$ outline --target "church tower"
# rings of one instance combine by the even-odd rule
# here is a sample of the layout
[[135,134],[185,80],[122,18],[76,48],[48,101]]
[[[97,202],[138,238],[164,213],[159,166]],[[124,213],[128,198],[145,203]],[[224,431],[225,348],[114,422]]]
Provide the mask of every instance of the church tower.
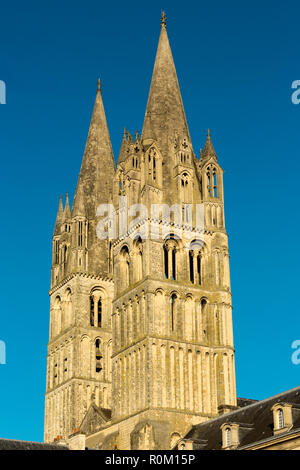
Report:
[[162,14],[159,40],[142,132],[133,135],[125,129],[116,169],[101,96],[100,82],[72,209],[67,198],[64,209],[61,198],[53,238],[53,258],[50,297],[50,338],[48,347],[45,440],[52,441],[58,434],[66,438],[76,430],[89,446],[101,449],[170,449],[196,424],[206,421],[236,407],[235,374],[228,244],[224,214],[223,174],[208,130],[205,146],[199,158],[194,153],[166,28],[166,16]]
[[99,240],[96,235],[96,210],[99,203],[109,200],[115,172],[115,166],[100,89],[99,80],[97,94],[72,209],[70,211],[68,194],[64,210],[61,197],[53,237],[53,254],[51,276],[50,303],[50,326],[47,365],[47,377],[45,411],[45,442],[52,441],[59,436],[65,439],[78,427],[92,402],[104,409],[111,409],[111,354],[112,344],[111,321],[111,308],[114,290],[107,241]]
[[[112,317],[113,339],[113,371],[112,424],[117,423],[119,432],[118,449],[169,449],[192,425],[217,416],[221,412],[236,405],[233,338],[232,331],[228,243],[224,220],[223,173],[218,163],[209,132],[200,160],[194,154],[166,29],[166,22],[164,14],[161,21],[161,30],[142,133],[134,138],[125,130],[116,173],[117,182],[114,200],[118,207],[119,220],[123,220],[127,210],[128,229],[125,234],[122,230],[113,247],[115,292]],[[202,230],[195,232],[197,206],[199,214]]]

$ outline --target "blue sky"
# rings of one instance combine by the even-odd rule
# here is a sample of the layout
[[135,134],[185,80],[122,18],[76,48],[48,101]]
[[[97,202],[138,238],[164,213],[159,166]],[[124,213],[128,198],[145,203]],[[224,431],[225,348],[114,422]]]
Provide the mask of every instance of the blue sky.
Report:
[[291,82],[300,78],[299,43],[299,2],[250,1],[180,2],[176,0],[145,4],[141,2],[57,1],[7,2],[1,6],[0,51],[0,80],[6,81],[7,105],[0,105],[1,205],[1,298],[0,339],[6,343],[7,365],[0,365],[0,437],[42,441],[46,366],[46,347],[48,339],[51,242],[59,195],[68,191],[72,200],[79,171],[96,91],[97,77],[101,77],[103,97],[114,153],[117,159],[124,126],[132,132],[141,131],[159,34],[161,9],[167,10],[167,27],[194,149],[197,154],[203,147],[208,126],[220,163],[224,169],[226,225],[229,234],[238,396],[261,399],[299,385],[300,366],[291,362],[291,343],[300,338],[299,311],[299,271],[300,259],[297,235],[300,229],[299,213],[299,137],[300,107],[291,103]]

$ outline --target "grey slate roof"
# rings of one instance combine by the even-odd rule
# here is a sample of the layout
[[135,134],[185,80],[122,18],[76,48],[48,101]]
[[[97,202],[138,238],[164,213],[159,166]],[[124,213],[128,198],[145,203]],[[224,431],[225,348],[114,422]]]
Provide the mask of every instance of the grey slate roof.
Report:
[[300,386],[269,398],[259,401],[244,399],[238,399],[238,405],[242,407],[201,424],[193,426],[184,438],[194,440],[194,449],[209,450],[222,450],[222,432],[220,428],[223,423],[237,423],[242,426],[240,434],[240,443],[239,448],[273,437],[273,413],[271,409],[275,403],[289,403],[295,405],[293,409],[293,427],[290,433],[300,428]]
[[65,446],[54,444],[50,444],[38,442],[32,442],[28,441],[16,440],[6,439],[0,438],[0,450],[69,450],[67,446]]

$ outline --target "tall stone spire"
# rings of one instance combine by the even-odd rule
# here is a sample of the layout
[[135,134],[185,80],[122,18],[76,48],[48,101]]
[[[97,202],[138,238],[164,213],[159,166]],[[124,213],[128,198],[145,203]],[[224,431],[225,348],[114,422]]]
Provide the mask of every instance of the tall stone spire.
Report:
[[59,201],[59,205],[57,215],[54,232],[54,235],[58,235],[60,232],[60,226],[62,222],[63,216],[63,210],[62,195],[60,195]]
[[75,200],[78,205],[82,203],[78,199],[83,198],[82,204],[86,207],[88,217],[95,217],[96,209],[100,203],[108,203],[111,191],[115,169],[115,165],[111,143],[106,118],[102,99],[100,79],[98,79],[98,83],[95,103],[86,144],[82,163],[75,196]]
[[161,29],[150,89],[142,133],[143,140],[148,139],[153,139],[157,140],[161,148],[165,150],[168,143],[169,138],[174,139],[175,133],[189,137],[189,133],[180,91],[175,67],[166,29],[166,16],[162,12],[161,23]]
[[69,197],[67,192],[66,194],[66,202],[64,211],[63,216],[63,221],[66,221],[70,219],[71,217],[71,213],[69,203]]

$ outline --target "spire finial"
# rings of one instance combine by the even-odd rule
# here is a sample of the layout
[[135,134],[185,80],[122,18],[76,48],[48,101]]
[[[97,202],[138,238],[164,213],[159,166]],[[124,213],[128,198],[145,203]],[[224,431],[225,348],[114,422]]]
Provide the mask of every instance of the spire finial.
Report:
[[208,127],[207,132],[207,137],[210,137],[210,130]]
[[101,83],[100,78],[98,78],[97,85],[97,91],[101,91]]
[[165,13],[166,12],[162,11],[161,16],[161,27],[167,28],[166,27],[166,22],[167,18]]

